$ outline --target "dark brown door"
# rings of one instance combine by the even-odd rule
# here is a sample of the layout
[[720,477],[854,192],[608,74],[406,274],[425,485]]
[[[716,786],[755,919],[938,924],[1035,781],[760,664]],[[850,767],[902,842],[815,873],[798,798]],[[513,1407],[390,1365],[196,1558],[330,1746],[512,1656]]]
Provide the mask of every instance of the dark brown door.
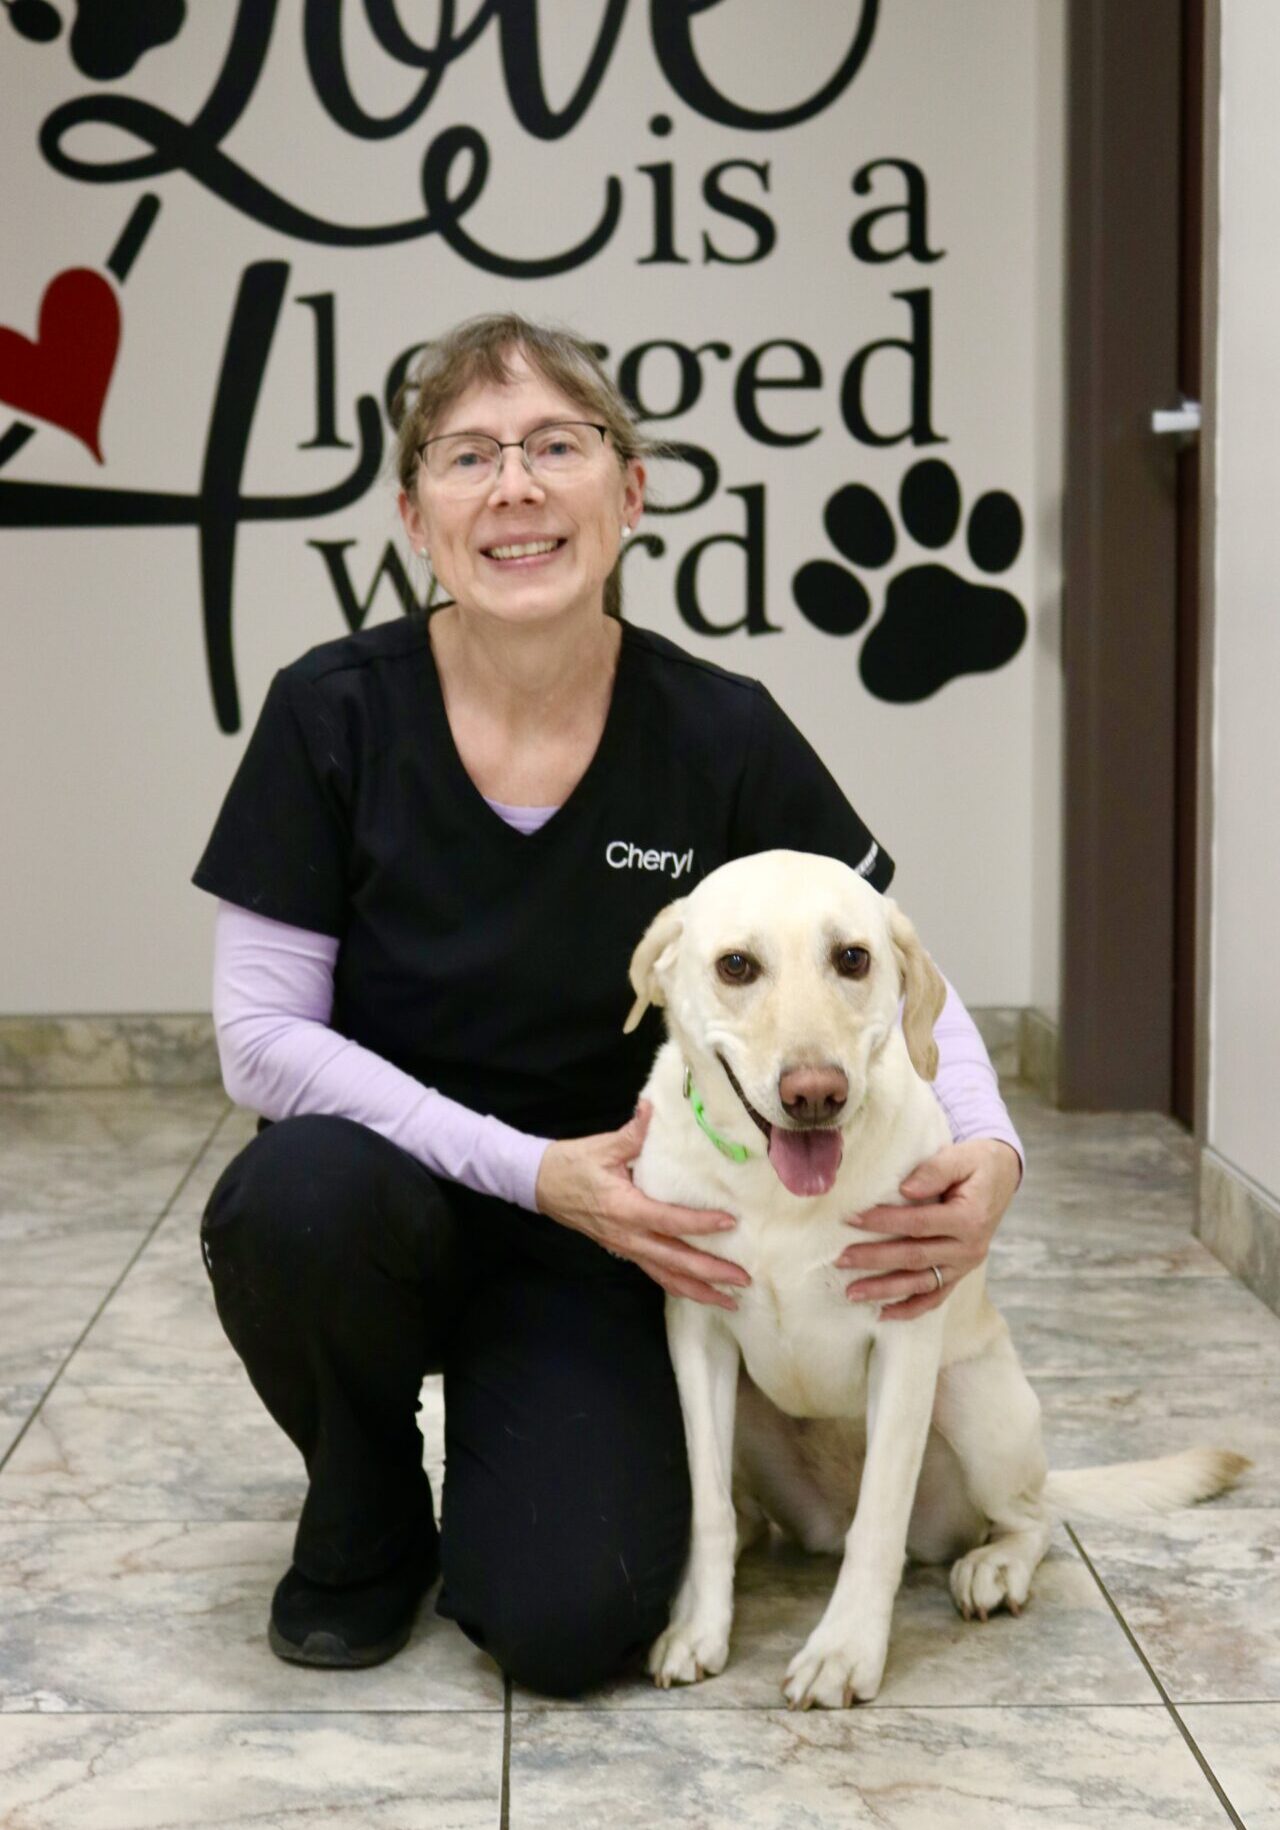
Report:
[[1175,1061],[1189,1061],[1195,843],[1182,835],[1180,816],[1194,808],[1194,728],[1180,736],[1182,693],[1194,704],[1194,674],[1183,680],[1196,650],[1179,623],[1192,624],[1195,576],[1194,551],[1180,548],[1180,522],[1190,543],[1195,530],[1194,458],[1182,454],[1180,438],[1155,433],[1151,414],[1199,397],[1198,312],[1184,295],[1182,274],[1198,273],[1198,216],[1185,220],[1182,198],[1198,197],[1198,163],[1184,132],[1199,122],[1183,95],[1194,74],[1182,40],[1197,30],[1191,0],[1070,0],[1068,45],[1067,440],[1064,518],[1064,881],[1060,1099],[1067,1108],[1175,1109]]

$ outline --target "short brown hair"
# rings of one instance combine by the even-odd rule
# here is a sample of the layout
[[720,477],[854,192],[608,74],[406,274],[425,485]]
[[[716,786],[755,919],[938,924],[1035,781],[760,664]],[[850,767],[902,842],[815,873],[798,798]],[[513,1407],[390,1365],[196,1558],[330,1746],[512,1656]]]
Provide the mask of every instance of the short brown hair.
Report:
[[[391,418],[397,434],[396,469],[401,488],[412,497],[416,480],[419,449],[446,412],[473,384],[509,385],[513,378],[508,358],[519,350],[533,368],[606,428],[621,468],[630,460],[669,456],[669,448],[644,438],[631,407],[605,371],[592,343],[568,328],[536,323],[510,312],[473,316],[428,343],[394,399]],[[620,560],[605,583],[604,602],[605,614],[621,617]],[[434,607],[434,578],[427,611]]]

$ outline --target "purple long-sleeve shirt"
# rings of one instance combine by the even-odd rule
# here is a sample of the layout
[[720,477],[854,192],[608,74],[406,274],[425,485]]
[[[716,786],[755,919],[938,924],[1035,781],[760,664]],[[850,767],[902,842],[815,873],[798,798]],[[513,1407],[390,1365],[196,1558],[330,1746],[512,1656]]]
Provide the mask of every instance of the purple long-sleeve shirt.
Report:
[[[273,1120],[315,1112],[348,1117],[388,1138],[435,1173],[535,1212],[537,1172],[549,1140],[527,1134],[451,1100],[330,1027],[337,939],[282,923],[220,900],[215,925],[213,1012],[224,1085],[232,1100]],[[1024,1162],[1023,1148],[1000,1097],[995,1072],[973,1021],[948,983],[948,997],[933,1031],[940,1061],[933,1086],[956,1141],[986,1136],[1007,1142]],[[515,808],[491,801],[489,806],[523,832],[535,831],[555,809]]]

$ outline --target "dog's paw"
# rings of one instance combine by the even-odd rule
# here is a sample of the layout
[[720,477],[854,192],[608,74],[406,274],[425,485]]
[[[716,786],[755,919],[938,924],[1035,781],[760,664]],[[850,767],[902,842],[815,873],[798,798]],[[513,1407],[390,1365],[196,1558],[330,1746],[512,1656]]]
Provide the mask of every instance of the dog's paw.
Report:
[[880,1689],[887,1652],[887,1639],[860,1641],[847,1637],[835,1643],[818,1628],[791,1662],[782,1688],[788,1707],[806,1709],[816,1705],[828,1708],[847,1708],[856,1703],[871,1701]]
[[1035,1564],[1006,1540],[996,1540],[970,1551],[951,1566],[950,1589],[956,1606],[967,1621],[976,1618],[985,1621],[991,1613],[1005,1606],[1015,1615],[1020,1613],[1027,1600]]
[[723,1671],[728,1660],[729,1632],[716,1626],[703,1627],[696,1621],[670,1624],[653,1644],[648,1657],[647,1667],[659,1688],[669,1688],[674,1684],[690,1684]]

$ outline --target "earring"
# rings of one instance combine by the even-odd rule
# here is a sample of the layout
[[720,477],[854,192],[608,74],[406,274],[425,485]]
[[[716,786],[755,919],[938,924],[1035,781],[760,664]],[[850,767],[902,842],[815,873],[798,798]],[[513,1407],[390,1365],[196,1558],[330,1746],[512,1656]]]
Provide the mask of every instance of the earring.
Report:
[[624,539],[629,536],[632,530],[629,524],[623,523],[621,527],[621,535]]

